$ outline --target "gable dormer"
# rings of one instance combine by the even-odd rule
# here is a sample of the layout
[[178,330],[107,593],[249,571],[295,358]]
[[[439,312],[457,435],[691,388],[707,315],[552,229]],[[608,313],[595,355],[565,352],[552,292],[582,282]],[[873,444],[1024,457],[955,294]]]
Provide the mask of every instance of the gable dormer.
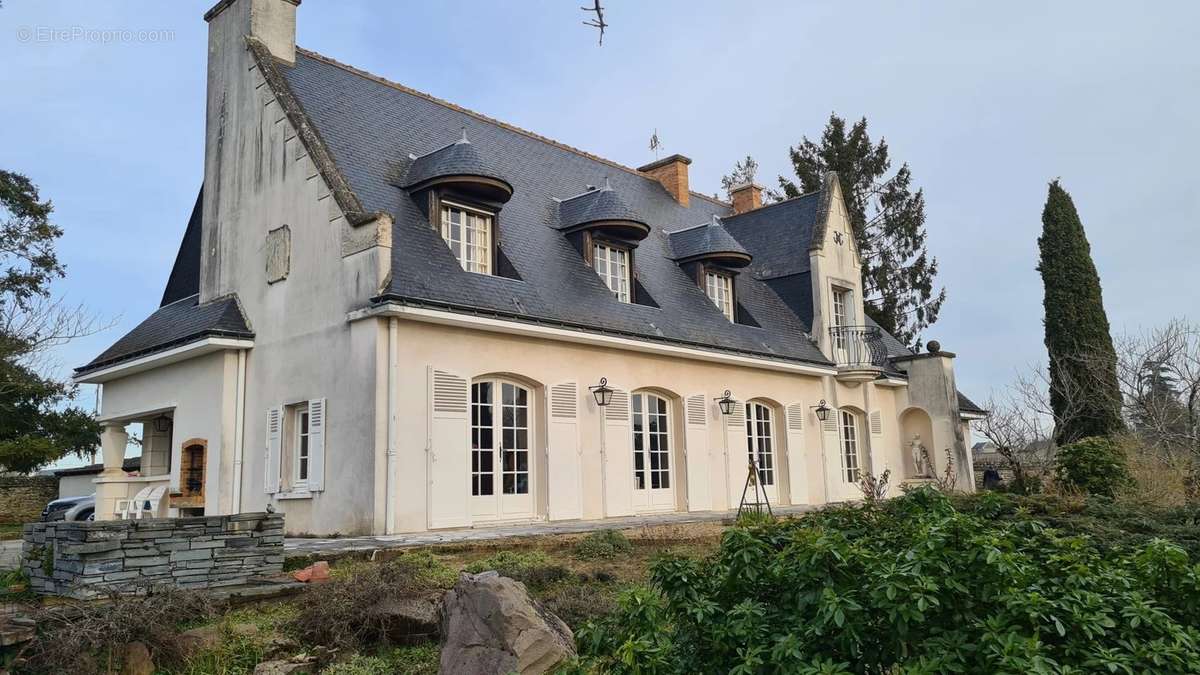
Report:
[[862,264],[841,185],[835,172],[828,172],[825,177],[816,219],[808,252],[813,306],[812,334],[823,354],[839,367],[838,379],[850,383],[869,381],[878,377],[887,358],[880,329],[867,319],[864,309],[865,289],[862,278]]

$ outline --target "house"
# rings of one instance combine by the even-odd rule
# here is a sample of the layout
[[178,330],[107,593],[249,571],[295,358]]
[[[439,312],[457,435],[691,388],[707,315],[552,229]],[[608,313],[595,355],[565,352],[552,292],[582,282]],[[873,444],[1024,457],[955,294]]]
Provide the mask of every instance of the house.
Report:
[[[101,462],[84,466],[53,470],[48,473],[58,480],[58,498],[77,497],[91,495],[95,490],[94,480],[102,473],[104,466]],[[139,457],[125,458],[122,464],[122,470],[126,475],[138,472],[140,468],[140,456]]]
[[[515,521],[596,519],[659,511],[716,511],[736,508],[753,459],[772,504],[814,504],[855,498],[862,471],[916,478],[914,439],[940,468],[953,457],[962,487],[970,490],[969,420],[982,412],[956,391],[951,352],[912,353],[864,316],[859,258],[836,175],[815,193],[763,207],[759,185],[740,186],[729,204],[689,191],[689,158],[674,154],[634,170],[296,47],[294,0],[222,0],[208,12],[209,54],[204,180],[158,310],[76,374],[76,381],[102,384],[104,473],[97,479],[100,518],[114,501],[150,484],[170,485],[169,514],[219,514],[277,508],[293,533],[397,533]],[[145,424],[142,477],[120,475],[126,423]]]

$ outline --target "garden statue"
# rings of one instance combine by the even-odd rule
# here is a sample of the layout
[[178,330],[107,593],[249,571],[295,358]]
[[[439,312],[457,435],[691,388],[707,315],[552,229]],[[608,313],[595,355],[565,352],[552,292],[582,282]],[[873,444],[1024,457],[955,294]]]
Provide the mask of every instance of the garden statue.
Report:
[[927,450],[921,442],[921,438],[919,434],[915,434],[910,444],[910,450],[915,471],[914,477],[919,478],[927,478],[932,477],[931,467],[928,466],[928,457]]

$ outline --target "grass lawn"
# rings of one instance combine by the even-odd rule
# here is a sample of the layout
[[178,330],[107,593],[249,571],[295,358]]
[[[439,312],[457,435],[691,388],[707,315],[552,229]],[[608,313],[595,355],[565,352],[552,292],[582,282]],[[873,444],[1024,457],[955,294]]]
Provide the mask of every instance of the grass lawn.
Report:
[[18,523],[0,523],[0,541],[21,539],[23,525]]

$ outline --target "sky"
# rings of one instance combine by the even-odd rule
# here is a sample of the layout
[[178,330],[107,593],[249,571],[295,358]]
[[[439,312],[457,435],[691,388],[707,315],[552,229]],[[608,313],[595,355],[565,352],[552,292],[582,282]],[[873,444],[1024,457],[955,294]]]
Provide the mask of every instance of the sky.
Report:
[[[908,162],[916,185],[925,190],[929,249],[949,298],[926,336],[956,354],[958,387],[981,403],[1003,389],[1019,371],[1045,363],[1037,240],[1048,181],[1059,177],[1072,195],[1088,233],[1114,332],[1134,331],[1184,316],[1200,321],[1197,261],[1200,248],[1200,2],[1052,2],[752,2],[604,0],[608,27],[602,48],[577,0],[506,2],[386,2],[306,0],[298,10],[298,45],[631,167],[653,160],[647,141],[656,129],[665,152],[690,156],[692,189],[712,195],[737,160],[750,153],[760,163],[759,181],[770,186],[791,170],[786,151],[803,137],[818,138],[831,111],[851,120],[866,116],[873,139],[886,138],[894,163]],[[55,355],[61,374],[88,361],[156,309],[202,177],[207,2],[2,0],[0,22],[0,167],[28,175],[55,204],[54,221],[66,231],[57,248],[68,272],[55,291],[113,324],[107,331],[64,345]],[[79,391],[80,405],[94,406],[94,386]]]

